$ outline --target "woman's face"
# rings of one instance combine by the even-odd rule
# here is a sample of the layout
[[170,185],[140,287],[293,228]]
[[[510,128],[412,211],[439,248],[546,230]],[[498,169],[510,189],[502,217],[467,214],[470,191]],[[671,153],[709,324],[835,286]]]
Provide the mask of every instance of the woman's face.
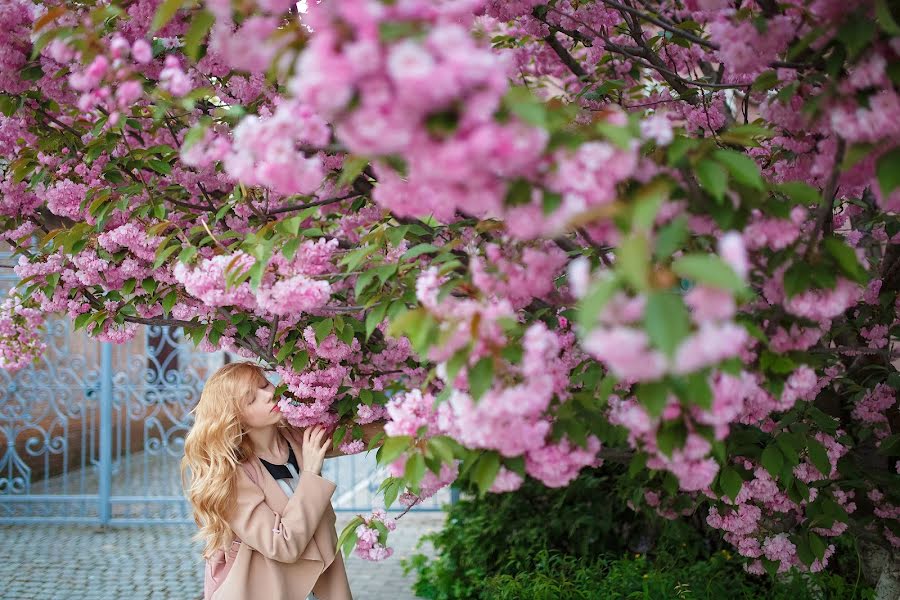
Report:
[[266,381],[263,386],[258,388],[255,393],[247,400],[242,408],[242,421],[248,429],[261,428],[276,424],[281,420],[281,414],[274,396],[275,386],[270,382]]

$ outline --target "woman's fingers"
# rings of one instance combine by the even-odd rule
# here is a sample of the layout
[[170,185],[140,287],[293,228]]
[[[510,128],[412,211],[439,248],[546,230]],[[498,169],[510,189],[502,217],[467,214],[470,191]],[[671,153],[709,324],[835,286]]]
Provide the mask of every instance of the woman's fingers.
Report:
[[332,438],[333,437],[329,436],[324,440],[324,442],[320,449],[324,452],[332,445]]

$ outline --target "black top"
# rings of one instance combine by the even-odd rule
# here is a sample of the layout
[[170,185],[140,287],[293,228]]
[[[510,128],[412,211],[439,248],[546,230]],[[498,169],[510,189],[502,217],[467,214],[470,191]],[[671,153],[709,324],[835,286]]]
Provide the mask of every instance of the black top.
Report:
[[[274,479],[287,479],[289,480],[293,478],[291,473],[287,466],[280,464],[273,464],[260,458],[261,462]],[[289,446],[289,453],[288,462],[295,468],[298,473],[300,471],[296,457],[290,445]]]

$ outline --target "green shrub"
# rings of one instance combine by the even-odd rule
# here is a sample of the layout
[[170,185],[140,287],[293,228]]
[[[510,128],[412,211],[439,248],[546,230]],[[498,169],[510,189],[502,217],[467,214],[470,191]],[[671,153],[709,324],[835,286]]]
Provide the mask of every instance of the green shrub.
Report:
[[625,492],[614,488],[615,477],[608,468],[585,473],[565,489],[550,489],[529,480],[517,492],[462,500],[448,508],[445,528],[422,539],[433,543],[437,556],[432,560],[419,553],[403,562],[407,572],[416,571],[414,590],[420,597],[436,600],[496,600],[699,599],[852,600],[872,598],[872,590],[856,585],[856,564],[845,557],[856,557],[852,549],[839,551],[834,573],[810,575],[793,574],[775,579],[745,574],[741,561],[721,539],[720,532],[709,530],[700,514],[674,522],[630,510],[626,505]]

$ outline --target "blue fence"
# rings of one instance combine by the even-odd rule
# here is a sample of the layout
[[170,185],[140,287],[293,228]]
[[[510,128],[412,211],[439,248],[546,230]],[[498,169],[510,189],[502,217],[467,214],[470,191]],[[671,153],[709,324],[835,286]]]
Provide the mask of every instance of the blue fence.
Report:
[[[119,345],[98,342],[71,330],[68,320],[51,320],[46,327],[47,352],[39,363],[14,374],[0,370],[0,465],[0,523],[83,523],[104,525],[182,523],[192,522],[189,506],[182,493],[180,465],[185,437],[191,425],[190,411],[198,399],[205,379],[229,358],[221,353],[202,353],[183,341],[179,329],[147,327],[130,343]],[[367,512],[380,504],[375,492],[383,476],[371,453],[326,460],[323,475],[338,484],[333,500],[336,511]],[[439,510],[440,505],[451,498],[446,490],[413,510]],[[4,275],[8,288],[15,279]]]

